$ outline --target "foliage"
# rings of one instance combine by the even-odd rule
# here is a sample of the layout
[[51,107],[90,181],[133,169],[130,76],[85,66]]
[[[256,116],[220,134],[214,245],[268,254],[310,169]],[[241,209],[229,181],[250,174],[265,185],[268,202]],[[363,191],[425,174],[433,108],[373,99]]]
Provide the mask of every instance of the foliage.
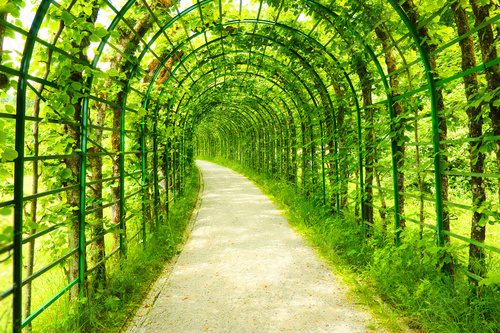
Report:
[[[392,241],[394,221],[399,220],[404,242],[414,242],[413,232],[427,242],[411,249],[426,252],[433,228],[440,227],[438,242],[452,248],[453,258],[439,255],[437,266],[453,274],[453,264],[460,271],[466,262],[476,288],[498,284],[500,205],[500,116],[496,18],[500,10],[497,1],[371,0],[308,1],[300,0],[197,1],[185,0],[119,1],[82,0],[40,1],[0,0],[0,281],[0,293],[12,288],[14,226],[20,229],[23,240],[23,279],[74,250],[81,239],[79,221],[84,227],[88,246],[25,286],[24,296],[35,295],[33,304],[23,299],[25,318],[76,276],[78,261],[90,271],[111,252],[126,253],[127,237],[141,236],[143,230],[153,233],[172,199],[182,195],[184,182],[194,156],[226,157],[278,180],[286,180],[310,200],[303,208],[314,213],[321,202],[325,214],[343,214],[363,227],[336,244],[343,247],[367,234],[373,235],[360,249],[347,251],[354,264],[364,263],[373,247]],[[91,272],[87,290],[105,282],[105,264]],[[322,224],[327,235],[330,229],[309,214],[303,218],[308,226]],[[47,13],[33,20],[41,4],[47,4]],[[0,301],[0,308],[10,311],[11,298]],[[50,297],[37,290],[37,286],[51,286]],[[25,216],[14,225],[14,208]],[[35,326],[51,317],[42,313]],[[437,87],[430,92],[429,76]],[[19,202],[21,188],[22,184],[25,201]],[[33,40],[34,49],[24,49]],[[76,287],[69,292],[76,299]]]
[[[356,223],[352,216],[331,216],[323,206],[315,204],[309,199],[299,194],[294,187],[284,182],[277,182],[237,163],[217,158],[214,162],[230,167],[242,173],[260,186],[284,211],[292,226],[299,229],[327,260],[334,264],[334,271],[339,272],[343,266],[347,271],[346,275],[354,275],[362,286],[357,288],[369,293],[371,298],[379,296],[399,314],[410,328],[421,329],[427,332],[496,332],[500,327],[500,322],[497,314],[500,310],[500,289],[498,284],[492,283],[480,291],[481,297],[477,294],[477,290],[468,283],[464,274],[457,275],[454,281],[445,273],[436,268],[443,264],[443,250],[434,244],[432,235],[426,234],[421,240],[417,232],[407,230],[403,235],[403,243],[399,246],[386,242],[380,234],[367,238],[363,237],[365,231],[363,226]],[[447,249],[449,258],[457,255],[456,249]],[[395,331],[400,331],[402,327],[396,326]]]
[[164,270],[165,264],[181,251],[183,243],[187,238],[189,231],[187,227],[197,200],[200,185],[198,172],[195,168],[186,181],[186,186],[184,194],[175,204],[169,213],[167,222],[159,227],[149,238],[145,245],[140,242],[131,245],[128,249],[127,257],[122,260],[115,260],[110,263],[111,269],[106,288],[91,291],[81,303],[69,305],[75,311],[69,311],[66,316],[56,322],[45,323],[35,331],[43,332],[51,331],[64,332],[120,332],[129,322],[135,312],[141,305],[151,286]]

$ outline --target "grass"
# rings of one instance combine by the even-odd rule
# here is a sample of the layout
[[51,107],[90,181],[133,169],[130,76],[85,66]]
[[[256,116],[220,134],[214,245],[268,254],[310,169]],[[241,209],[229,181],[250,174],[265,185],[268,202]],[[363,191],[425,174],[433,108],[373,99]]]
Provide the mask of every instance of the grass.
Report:
[[198,173],[196,169],[191,178],[187,180],[184,194],[172,207],[169,214],[168,224],[163,225],[154,233],[145,249],[140,245],[128,253],[127,260],[111,272],[107,288],[87,300],[80,322],[81,331],[88,332],[119,332],[125,325],[141,304],[152,284],[158,277],[163,270],[167,261],[171,259],[180,252],[180,246],[188,238],[186,229],[197,200],[200,186]]
[[[379,325],[392,332],[401,332],[407,327],[420,332],[464,332],[491,333],[500,331],[500,289],[498,284],[487,285],[478,289],[471,286],[463,273],[463,263],[457,262],[457,273],[453,279],[441,271],[443,250],[435,246],[433,233],[428,231],[421,240],[416,230],[409,230],[402,233],[402,246],[395,247],[391,239],[384,239],[381,233],[377,232],[371,237],[366,237],[362,226],[357,224],[354,217],[347,214],[343,216],[333,216],[322,206],[296,192],[295,188],[288,183],[267,178],[237,164],[223,160],[214,160],[214,162],[227,166],[243,174],[253,181],[281,207],[293,227],[300,231],[326,260],[330,266],[350,287],[354,301],[369,306],[375,317],[377,322],[369,325],[373,329]],[[453,251],[461,251],[456,246],[446,250],[453,257],[460,257]]]
[[[195,167],[185,184],[184,194],[178,197],[177,201],[170,206],[168,221],[161,225],[151,234],[145,246],[138,237],[128,244],[127,255],[123,261],[118,255],[112,257],[105,263],[108,271],[106,288],[92,292],[78,304],[71,303],[67,294],[58,300],[33,321],[32,332],[119,332],[133,315],[141,304],[152,284],[162,272],[167,262],[180,252],[180,247],[188,237],[186,229],[197,200],[200,187],[200,179],[198,171]],[[60,289],[57,284],[66,283],[66,278],[60,269],[54,269],[34,281],[39,285],[44,285],[44,288],[36,288],[33,293],[34,303],[42,303],[56,293]],[[9,329],[11,302],[10,297],[0,303],[0,331]]]

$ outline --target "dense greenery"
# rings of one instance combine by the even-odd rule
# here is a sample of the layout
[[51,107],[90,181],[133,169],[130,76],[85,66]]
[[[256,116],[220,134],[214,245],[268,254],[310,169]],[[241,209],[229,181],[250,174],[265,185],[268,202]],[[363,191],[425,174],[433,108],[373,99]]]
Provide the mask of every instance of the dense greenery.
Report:
[[500,283],[500,260],[500,69],[498,47],[500,9],[497,0],[337,0],[90,0],[0,0],[0,321],[12,326],[15,332],[42,326],[51,311],[82,300],[108,283],[116,257],[125,258],[135,243],[144,243],[167,222],[165,217],[173,202],[183,195],[194,156],[227,157],[259,172],[290,183],[313,202],[327,206],[330,215],[351,218],[363,229],[363,237],[371,241],[382,235],[385,244],[407,244],[416,232],[422,254],[436,242],[439,262],[428,261],[430,276],[440,270],[461,284],[467,275],[471,288],[480,295],[485,286]]
[[[332,216],[325,207],[298,193],[296,188],[288,183],[258,174],[253,170],[227,160],[217,159],[212,161],[230,167],[248,177],[266,192],[283,210],[291,225],[304,234],[307,238],[332,265],[334,271],[340,272],[349,279],[355,279],[354,288],[365,294],[357,297],[371,306],[384,325],[392,331],[399,332],[403,329],[394,319],[390,321],[387,308],[377,309],[375,298],[380,297],[389,304],[409,328],[422,329],[427,332],[498,332],[500,328],[500,288],[493,284],[484,287],[479,295],[463,276],[455,281],[435,267],[442,267],[441,249],[429,238],[420,238],[418,232],[407,230],[402,235],[403,246],[395,247],[386,240],[381,232],[374,233],[373,237],[365,238],[367,228],[356,222],[354,216]],[[453,248],[449,254],[458,255]]]
[[[186,180],[186,186],[184,194],[170,210],[166,224],[161,225],[144,248],[137,246],[134,252],[129,249],[126,260],[110,274],[108,285],[104,288],[94,291],[94,294],[89,296],[84,305],[85,309],[80,315],[79,330],[75,331],[93,332],[97,331],[106,332],[118,332],[129,323],[134,313],[141,304],[145,296],[150,290],[151,285],[165,268],[165,263],[181,251],[182,245],[189,235],[188,223],[190,219],[198,197],[200,186],[198,173],[195,168]],[[60,329],[51,329],[55,331],[64,331]]]
[[[108,261],[107,268],[106,284],[94,289],[89,289],[88,294],[78,302],[71,302],[64,300],[44,313],[39,325],[33,326],[33,332],[120,332],[130,321],[135,312],[142,303],[144,298],[150,290],[152,284],[164,270],[166,262],[179,253],[189,233],[188,225],[197,201],[200,187],[200,178],[195,168],[186,180],[184,195],[172,206],[165,224],[160,225],[153,235],[149,237],[147,243],[136,242],[129,245],[126,258],[112,260]],[[35,298],[47,296],[37,292]],[[3,322],[0,329],[8,331]]]

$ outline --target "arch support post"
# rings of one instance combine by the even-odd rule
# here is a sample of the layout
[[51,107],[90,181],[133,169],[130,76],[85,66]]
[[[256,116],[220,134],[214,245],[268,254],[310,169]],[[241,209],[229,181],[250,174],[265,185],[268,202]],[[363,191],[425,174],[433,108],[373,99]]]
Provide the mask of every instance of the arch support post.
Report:
[[429,59],[428,55],[423,48],[420,37],[417,32],[416,28],[411,23],[407,15],[398,3],[394,0],[389,0],[389,2],[396,11],[408,29],[416,45],[422,61],[424,65],[430,96],[430,100],[432,124],[432,134],[433,156],[435,187],[436,233],[436,242],[438,246],[444,246],[444,228],[443,209],[442,188],[441,184],[442,172],[441,157],[442,153],[440,149],[439,128],[437,101],[436,84]]
[[12,299],[12,329],[13,333],[21,333],[23,325],[22,303],[23,259],[22,249],[23,243],[23,225],[24,181],[25,133],[26,111],[27,78],[35,44],[35,39],[51,2],[50,0],[43,0],[40,4],[35,15],[26,40],[20,67],[17,89],[15,124],[15,149],[18,155],[14,162],[14,203],[13,258],[12,276],[13,280]]

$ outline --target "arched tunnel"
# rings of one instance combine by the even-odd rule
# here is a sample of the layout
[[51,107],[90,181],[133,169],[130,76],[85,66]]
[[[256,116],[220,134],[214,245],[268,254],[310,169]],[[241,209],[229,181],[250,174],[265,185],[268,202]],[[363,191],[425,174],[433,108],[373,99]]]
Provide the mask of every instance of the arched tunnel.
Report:
[[[496,1],[369,0],[337,1],[315,0],[43,0],[35,1],[7,0],[0,3],[0,185],[1,308],[7,325],[16,332],[36,326],[36,318],[61,297],[80,298],[88,276],[101,271],[108,259],[126,255],[128,245],[135,241],[146,242],[159,224],[166,223],[170,206],[183,195],[186,183],[195,171],[195,159],[229,160],[275,181],[292,184],[298,193],[333,215],[364,227],[366,237],[383,234],[385,244],[401,245],[406,232],[432,240],[440,249],[461,248],[453,264],[444,263],[442,270],[464,275],[473,286],[498,276],[500,203],[500,136],[498,32],[499,7]],[[61,267],[68,280],[51,286],[52,294],[32,306],[25,289],[38,279]],[[55,260],[35,260],[41,252]]]

